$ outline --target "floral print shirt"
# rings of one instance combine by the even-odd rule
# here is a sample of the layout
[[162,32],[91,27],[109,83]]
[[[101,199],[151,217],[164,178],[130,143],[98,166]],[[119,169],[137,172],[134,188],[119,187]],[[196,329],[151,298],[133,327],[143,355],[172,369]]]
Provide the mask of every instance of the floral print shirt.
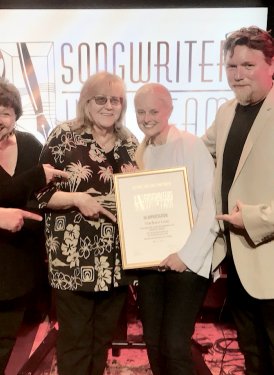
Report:
[[124,172],[137,170],[134,155],[139,141],[128,131],[129,135],[125,140],[117,139],[114,146],[112,158],[109,158],[102,148],[95,141],[89,129],[80,134],[72,131],[69,122],[57,126],[48,138],[41,155],[40,162],[50,164],[59,169],[67,171],[70,179],[53,183],[38,194],[39,206],[46,209],[45,222],[46,247],[49,261],[49,276],[52,287],[64,290],[91,291],[106,291],[115,286],[127,284],[131,281],[130,271],[122,271],[118,229],[117,225],[109,219],[102,215],[97,219],[87,218],[83,216],[79,210],[75,208],[59,210],[51,210],[46,208],[51,196],[58,190],[69,192],[85,192],[95,197],[103,207],[116,214],[116,210],[113,180],[113,171]]

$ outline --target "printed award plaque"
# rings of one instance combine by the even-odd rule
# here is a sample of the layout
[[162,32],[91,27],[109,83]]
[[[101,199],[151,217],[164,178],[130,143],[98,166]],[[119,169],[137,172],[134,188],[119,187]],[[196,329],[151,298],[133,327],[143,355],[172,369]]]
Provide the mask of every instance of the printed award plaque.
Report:
[[128,269],[153,267],[158,266],[163,259],[182,248],[190,233],[193,225],[193,218],[188,184],[187,171],[185,167],[177,168],[157,170],[152,170],[132,173],[114,174],[114,181],[117,209],[117,216],[121,246],[123,268]]

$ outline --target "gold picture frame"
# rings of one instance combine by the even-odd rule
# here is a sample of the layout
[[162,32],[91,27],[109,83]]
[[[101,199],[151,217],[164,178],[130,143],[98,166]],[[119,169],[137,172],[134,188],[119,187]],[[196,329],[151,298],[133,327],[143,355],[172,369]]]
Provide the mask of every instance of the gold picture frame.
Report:
[[159,265],[161,261],[171,253],[176,252],[182,248],[188,237],[193,227],[193,218],[186,167],[144,171],[132,173],[114,174],[114,181],[117,209],[117,217],[121,247],[122,263],[124,269],[129,269],[155,267]]

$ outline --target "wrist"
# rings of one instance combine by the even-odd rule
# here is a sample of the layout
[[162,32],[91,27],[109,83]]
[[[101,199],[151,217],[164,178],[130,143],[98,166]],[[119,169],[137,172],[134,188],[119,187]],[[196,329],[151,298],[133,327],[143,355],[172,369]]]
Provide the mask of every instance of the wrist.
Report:
[[79,208],[81,199],[85,193],[81,192],[72,192],[72,205],[78,208]]

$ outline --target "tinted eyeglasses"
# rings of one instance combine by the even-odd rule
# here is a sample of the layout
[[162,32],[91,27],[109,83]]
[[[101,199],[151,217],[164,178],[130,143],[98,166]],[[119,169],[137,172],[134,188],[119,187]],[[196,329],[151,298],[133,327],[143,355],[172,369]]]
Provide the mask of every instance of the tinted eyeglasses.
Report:
[[111,105],[116,106],[122,105],[123,101],[123,98],[121,97],[111,96],[98,95],[91,97],[89,101],[92,100],[94,100],[97,105],[105,105],[109,99]]

